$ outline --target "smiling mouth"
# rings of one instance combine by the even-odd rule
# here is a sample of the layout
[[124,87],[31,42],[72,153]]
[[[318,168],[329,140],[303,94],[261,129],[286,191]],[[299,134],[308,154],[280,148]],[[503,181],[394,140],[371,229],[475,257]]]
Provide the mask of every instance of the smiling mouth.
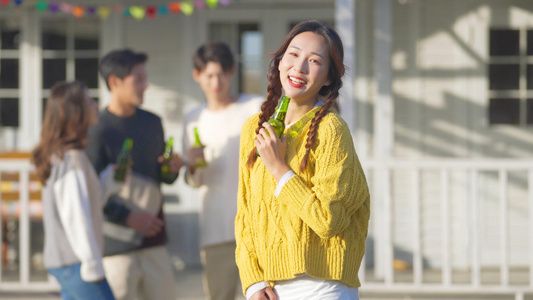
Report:
[[289,77],[288,75],[289,81],[291,84],[292,85],[298,87],[304,86],[307,82],[302,79],[290,76]]

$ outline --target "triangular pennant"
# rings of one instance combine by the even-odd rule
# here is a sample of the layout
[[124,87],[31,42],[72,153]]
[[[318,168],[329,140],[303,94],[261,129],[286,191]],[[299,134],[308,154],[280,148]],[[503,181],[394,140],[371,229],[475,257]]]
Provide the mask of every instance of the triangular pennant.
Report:
[[206,5],[205,1],[203,0],[194,0],[194,5],[197,9],[201,11],[205,9]]
[[129,10],[130,13],[135,19],[140,20],[144,18],[145,14],[146,13],[144,8],[140,6],[131,6]]
[[147,6],[146,9],[146,13],[148,18],[150,19],[154,19],[156,15],[156,8],[153,6]]
[[65,3],[61,3],[60,7],[61,11],[68,14],[71,13],[73,6],[69,4]]
[[161,5],[158,7],[158,11],[159,15],[164,16],[166,16],[168,13],[169,9],[165,5]]
[[207,6],[211,9],[212,9],[216,8],[218,4],[218,0],[206,0]]
[[78,5],[77,5],[72,8],[72,13],[76,18],[80,18],[84,16],[85,12],[85,7]]
[[51,2],[50,4],[49,2],[48,8],[51,12],[55,13],[59,11],[60,9],[60,3],[55,2]]
[[37,1],[36,6],[37,10],[41,12],[47,11],[46,10],[48,6],[48,3],[45,1]]
[[109,16],[111,12],[111,8],[106,6],[99,6],[97,10],[99,16],[103,19],[107,19]]
[[96,8],[93,6],[89,6],[91,7],[87,7],[86,11],[87,15],[91,16],[95,14],[96,12]]
[[189,1],[185,1],[187,2],[182,2],[180,6],[181,11],[186,15],[190,15],[194,12],[194,8],[193,4]]
[[171,2],[170,4],[169,2],[168,8],[172,13],[177,14],[180,12],[180,6],[181,8],[180,2]]

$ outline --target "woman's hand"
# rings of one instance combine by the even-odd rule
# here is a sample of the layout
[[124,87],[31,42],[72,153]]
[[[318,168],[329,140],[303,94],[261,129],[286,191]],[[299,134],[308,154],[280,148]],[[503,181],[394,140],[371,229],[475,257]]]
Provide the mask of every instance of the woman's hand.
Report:
[[264,121],[263,126],[260,130],[254,142],[258,152],[263,162],[269,171],[278,182],[286,172],[291,171],[285,161],[286,146],[286,142],[283,137],[283,141],[279,139],[272,127],[269,123],[265,122]]
[[251,296],[253,297],[250,297],[250,300],[277,300],[277,297],[272,288],[270,286],[258,291]]

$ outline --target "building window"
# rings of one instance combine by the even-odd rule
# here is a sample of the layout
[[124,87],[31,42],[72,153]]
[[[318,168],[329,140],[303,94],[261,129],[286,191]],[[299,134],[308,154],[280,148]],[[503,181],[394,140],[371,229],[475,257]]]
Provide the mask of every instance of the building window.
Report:
[[20,19],[16,18],[2,18],[0,21],[0,127],[19,127],[19,100],[20,96],[19,83],[19,77],[20,55],[19,51],[21,34],[20,29],[21,28]]
[[488,115],[489,124],[494,125],[498,124],[521,125],[528,125],[533,124],[533,30],[523,29],[490,29],[489,34],[489,55],[488,76],[489,96]]
[[264,94],[261,83],[264,79],[264,72],[262,68],[263,54],[263,35],[257,23],[244,23],[222,22],[210,23],[209,30],[209,37],[210,41],[222,41],[227,43],[232,50],[235,56],[237,68],[236,82],[232,87],[232,93]]
[[98,90],[99,28],[100,24],[97,17],[92,18],[88,17],[81,19],[77,19],[70,17],[64,17],[51,16],[42,18],[41,23],[42,67],[42,85],[44,98],[43,112],[50,88],[58,81],[65,81],[78,80],[83,82],[88,86],[90,95],[97,100]]

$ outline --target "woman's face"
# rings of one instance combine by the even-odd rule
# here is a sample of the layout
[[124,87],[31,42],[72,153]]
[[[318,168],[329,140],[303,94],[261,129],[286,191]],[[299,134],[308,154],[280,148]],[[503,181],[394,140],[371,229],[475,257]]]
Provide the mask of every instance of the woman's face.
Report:
[[89,96],[88,91],[86,91],[85,94],[85,110],[86,116],[88,120],[88,125],[91,126],[98,124],[98,106],[96,101]]
[[318,100],[318,93],[322,87],[330,84],[328,77],[328,72],[330,63],[328,45],[324,37],[318,34],[311,32],[304,32],[295,36],[290,43],[279,64],[280,80],[286,96],[290,97],[291,100],[299,104],[310,104],[314,105]]

